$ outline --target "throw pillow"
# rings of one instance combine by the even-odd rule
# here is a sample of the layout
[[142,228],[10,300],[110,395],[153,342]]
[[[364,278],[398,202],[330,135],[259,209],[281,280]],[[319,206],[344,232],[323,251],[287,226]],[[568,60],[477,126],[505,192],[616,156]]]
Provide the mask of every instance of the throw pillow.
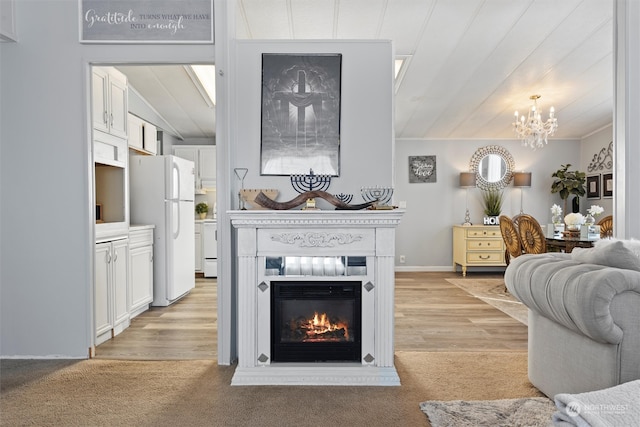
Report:
[[[635,254],[633,250],[629,249],[623,240],[612,240],[603,244],[598,244],[593,248],[586,249],[582,248],[575,248],[572,252],[572,259],[579,262],[602,265],[617,268],[640,271],[640,257]],[[638,248],[640,251],[640,244]]]

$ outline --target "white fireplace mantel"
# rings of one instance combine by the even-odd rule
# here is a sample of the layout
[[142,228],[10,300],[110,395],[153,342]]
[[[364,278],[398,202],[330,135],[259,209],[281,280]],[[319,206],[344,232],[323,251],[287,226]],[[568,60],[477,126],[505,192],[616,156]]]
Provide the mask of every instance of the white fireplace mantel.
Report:
[[[238,363],[231,385],[401,385],[394,364],[394,286],[395,230],[405,210],[336,210],[292,211],[249,210],[227,212],[236,231],[237,262],[238,340]],[[347,276],[332,276],[331,280],[362,281],[362,352],[361,363],[353,362],[281,363],[271,362],[270,319],[271,300],[270,291],[272,280],[327,280],[327,276],[300,275],[293,278],[269,275],[266,270],[265,259],[274,256],[317,257],[348,256],[366,257],[367,265],[366,270]]]

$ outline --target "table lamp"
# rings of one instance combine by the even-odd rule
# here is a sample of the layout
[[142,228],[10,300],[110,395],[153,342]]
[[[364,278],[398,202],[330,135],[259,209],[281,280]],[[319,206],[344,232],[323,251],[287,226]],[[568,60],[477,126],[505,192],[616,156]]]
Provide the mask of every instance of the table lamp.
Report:
[[468,208],[468,192],[469,188],[474,188],[476,185],[476,174],[473,172],[461,172],[459,178],[459,186],[465,189],[465,206],[466,204],[465,222],[461,225],[468,226],[472,225],[470,221],[470,216]]
[[514,172],[513,175],[514,180],[513,183],[513,187],[520,188],[521,200],[521,205],[520,214],[523,214],[523,188],[527,187],[531,187],[531,172]]

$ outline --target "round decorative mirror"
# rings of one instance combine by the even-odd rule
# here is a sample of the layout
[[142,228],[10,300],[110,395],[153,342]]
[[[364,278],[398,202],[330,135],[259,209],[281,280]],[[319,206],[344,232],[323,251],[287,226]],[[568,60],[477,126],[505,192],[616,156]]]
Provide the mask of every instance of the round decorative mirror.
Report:
[[510,183],[515,165],[512,155],[503,147],[496,145],[490,145],[478,149],[473,155],[470,161],[470,171],[476,173],[476,186],[483,190],[501,190]]

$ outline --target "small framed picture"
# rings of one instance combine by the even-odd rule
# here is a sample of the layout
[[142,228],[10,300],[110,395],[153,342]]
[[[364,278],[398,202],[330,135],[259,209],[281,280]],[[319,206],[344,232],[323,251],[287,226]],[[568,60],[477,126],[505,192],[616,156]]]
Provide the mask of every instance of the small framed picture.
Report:
[[587,199],[601,199],[600,182],[600,174],[596,175],[592,175],[587,177]]
[[409,156],[409,183],[435,183],[437,178],[436,173],[436,156]]
[[602,174],[602,185],[603,189],[602,193],[603,197],[612,197],[613,195],[613,173]]

